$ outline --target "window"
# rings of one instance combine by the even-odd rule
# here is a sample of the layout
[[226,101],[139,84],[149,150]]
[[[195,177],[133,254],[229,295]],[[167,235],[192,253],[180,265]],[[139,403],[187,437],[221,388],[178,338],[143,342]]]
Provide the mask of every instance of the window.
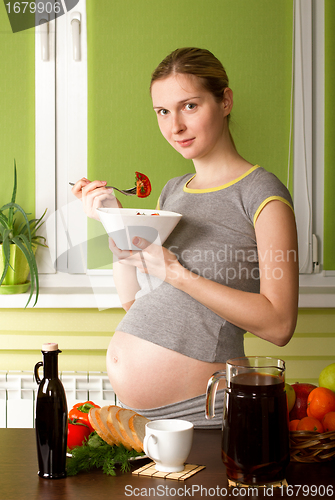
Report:
[[[112,6],[107,0],[101,0],[98,11],[92,0],[80,0],[73,10],[48,25],[47,35],[36,28],[36,209],[49,206],[48,240],[51,251],[40,264],[45,285],[92,286],[92,279],[98,279],[99,286],[112,285],[111,272],[102,257],[102,266],[95,266],[95,247],[91,245],[87,271],[87,239],[90,243],[104,234],[95,226],[88,224],[82,211],[80,202],[74,201],[68,184],[85,175],[106,170],[106,180],[112,164],[118,165],[112,175],[122,188],[127,170],[127,179],[133,179],[128,173],[139,169],[138,164],[146,166],[153,181],[175,175],[171,164],[181,165],[163,143],[156,147],[153,143],[160,140],[149,115],[150,99],[145,100],[139,90],[162,54],[166,54],[176,46],[170,41],[175,36],[179,46],[193,44],[194,39],[201,45],[220,53],[222,46],[217,42],[216,27],[222,31],[222,21],[215,23],[209,13],[212,6],[191,2],[195,18],[202,18],[203,26],[211,22],[213,34],[205,31],[197,38],[191,30],[179,30],[177,17],[175,30],[162,32],[161,24],[150,33],[145,29],[143,6],[134,1],[132,9],[120,4]],[[266,44],[268,32],[273,28],[264,26],[275,20],[285,22],[285,81],[277,83],[276,92],[284,97],[286,107],[280,119],[286,122],[287,151],[282,155],[287,159],[290,181],[294,186],[294,199],[299,231],[301,286],[335,286],[333,271],[323,271],[323,222],[324,106],[324,0],[293,0],[269,7],[263,18],[257,14],[257,0],[253,4],[253,14],[249,13],[249,1],[236,17],[236,7],[225,8],[226,34],[222,34],[222,45],[231,49],[225,51],[228,65],[240,67],[244,60],[240,53],[248,50],[242,11],[250,25],[250,15],[255,15],[255,23],[263,23],[264,37],[260,43],[258,30],[253,42]],[[241,108],[245,106],[245,113],[252,115],[254,105],[248,101],[253,94],[255,99],[270,98],[271,94],[259,96],[246,87],[245,76],[248,68],[244,67],[245,72],[234,73],[235,82],[230,82],[234,88],[246,90],[240,96]],[[242,121],[235,124],[236,143],[253,134],[252,127],[243,131]],[[241,38],[234,54],[233,47],[224,41],[224,36],[231,37],[235,31],[241,30]],[[129,149],[117,149],[117,142],[130,133]],[[181,4],[173,0],[181,21],[189,0]],[[150,26],[155,15],[161,18],[159,10],[163,8],[155,3],[148,20]],[[130,25],[138,37],[138,48],[130,36],[123,33]],[[255,59],[260,66],[260,59],[271,60],[276,54],[255,54]],[[257,145],[251,156],[266,158],[261,145]],[[110,130],[102,134],[104,120],[110,122]],[[47,45],[49,53],[48,59],[44,61],[41,54]],[[122,87],[122,79],[127,82],[128,99]],[[292,72],[294,67],[294,92],[291,100]],[[251,145],[247,143],[245,156],[250,157]],[[288,47],[291,43],[292,27],[294,32],[291,56]],[[152,41],[156,39],[160,50],[156,53]],[[147,57],[139,51],[139,47],[148,49]],[[123,45],[126,35],[130,40],[126,50]],[[164,163],[161,171],[157,173],[157,162]],[[137,119],[139,113],[146,113],[143,121]],[[122,113],[126,115],[127,124],[120,118]],[[92,37],[86,38],[87,26]],[[108,20],[104,14],[107,10],[110,15]],[[236,20],[235,24],[230,22],[230,16]],[[193,167],[182,165],[186,171]],[[280,94],[284,85],[286,94]],[[290,99],[293,104],[290,117]],[[106,73],[101,77],[101,67]]]

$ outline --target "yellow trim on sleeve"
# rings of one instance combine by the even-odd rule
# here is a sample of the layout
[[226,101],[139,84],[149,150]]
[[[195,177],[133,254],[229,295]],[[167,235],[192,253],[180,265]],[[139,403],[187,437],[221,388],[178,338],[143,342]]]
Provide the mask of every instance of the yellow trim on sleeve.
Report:
[[183,188],[184,192],[191,193],[206,193],[218,191],[226,188],[238,182],[250,174],[260,166],[256,165],[252,167],[246,172],[237,178],[223,185],[211,188],[203,189],[196,189],[188,188],[187,186],[190,182],[195,176],[196,174],[191,177],[185,184]]
[[255,224],[260,213],[265,206],[270,202],[276,200],[280,201],[284,203],[291,208],[294,213],[294,210],[291,204],[284,198],[280,196],[271,196],[267,198],[260,204],[260,205],[256,211],[253,220],[253,224],[255,227]]
[[157,203],[156,210],[160,210],[160,198],[159,196]]

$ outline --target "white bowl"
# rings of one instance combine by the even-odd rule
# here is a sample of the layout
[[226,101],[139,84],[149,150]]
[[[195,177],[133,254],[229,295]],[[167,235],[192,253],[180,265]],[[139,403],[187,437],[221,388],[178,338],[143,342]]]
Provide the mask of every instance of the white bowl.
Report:
[[102,223],[107,233],[114,241],[118,248],[122,250],[139,250],[139,248],[132,244],[132,239],[136,236],[143,238],[154,244],[162,245],[181,219],[182,215],[174,212],[158,210],[118,208],[98,208],[97,212]]

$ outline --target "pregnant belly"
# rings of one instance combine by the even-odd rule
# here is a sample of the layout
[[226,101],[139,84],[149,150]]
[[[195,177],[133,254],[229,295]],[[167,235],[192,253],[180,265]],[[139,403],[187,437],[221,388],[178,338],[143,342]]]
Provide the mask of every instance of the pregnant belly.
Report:
[[111,341],[107,353],[107,371],[112,386],[120,401],[129,406],[139,409],[147,409],[162,406],[194,397],[205,393],[208,380],[215,371],[224,369],[225,365],[221,363],[209,363],[193,359],[124,332],[116,331]]

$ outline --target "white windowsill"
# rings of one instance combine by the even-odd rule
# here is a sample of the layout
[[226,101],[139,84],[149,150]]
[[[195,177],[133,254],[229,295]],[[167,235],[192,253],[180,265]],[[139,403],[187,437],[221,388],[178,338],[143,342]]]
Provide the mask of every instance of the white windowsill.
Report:
[[[43,308],[93,308],[101,310],[113,308],[120,308],[121,304],[116,289],[97,289],[93,292],[92,288],[60,287],[49,287],[40,289],[38,301],[34,309]],[[29,296],[29,292],[16,295],[0,295],[0,308],[24,308]],[[29,309],[33,306],[35,299],[35,293],[28,306]]]
[[299,308],[335,308],[335,276],[327,276],[326,272],[320,271],[322,272],[309,275],[300,275],[299,280]]
[[[61,273],[46,275],[40,275],[40,288],[38,300],[35,308],[90,308],[102,310],[106,309],[122,307],[113,280],[112,274],[105,275],[106,271],[103,271],[104,275],[95,274],[81,275],[73,275]],[[23,294],[11,295],[0,295],[0,308],[25,308],[29,295],[29,291]],[[35,300],[35,294],[34,294],[27,308],[32,308]]]
[[[106,276],[106,271],[102,271],[100,275],[95,271],[86,275],[74,275],[58,273],[53,275],[40,275],[40,291],[38,301],[35,308],[88,308],[101,310],[122,307],[116,290],[111,272]],[[299,302],[299,308],[335,308],[335,279],[330,278],[329,282],[329,286],[322,286],[318,277],[307,285],[304,278],[300,277]],[[24,308],[29,296],[29,291],[24,294],[10,295],[0,295],[0,308]],[[35,299],[34,294],[28,307],[31,308]]]
[[299,290],[299,308],[335,308],[335,287],[318,287],[320,288],[312,287],[301,287]]
[[[115,287],[107,288],[94,288],[94,290],[90,287],[41,287],[38,300],[35,309],[42,308],[93,308],[101,310],[122,307]],[[299,298],[299,308],[335,308],[335,287],[316,288],[312,287],[308,288],[304,287],[300,289]],[[0,295],[0,308],[24,308],[30,294],[27,291],[25,294],[11,295]],[[31,308],[35,299],[34,294],[28,307]]]

